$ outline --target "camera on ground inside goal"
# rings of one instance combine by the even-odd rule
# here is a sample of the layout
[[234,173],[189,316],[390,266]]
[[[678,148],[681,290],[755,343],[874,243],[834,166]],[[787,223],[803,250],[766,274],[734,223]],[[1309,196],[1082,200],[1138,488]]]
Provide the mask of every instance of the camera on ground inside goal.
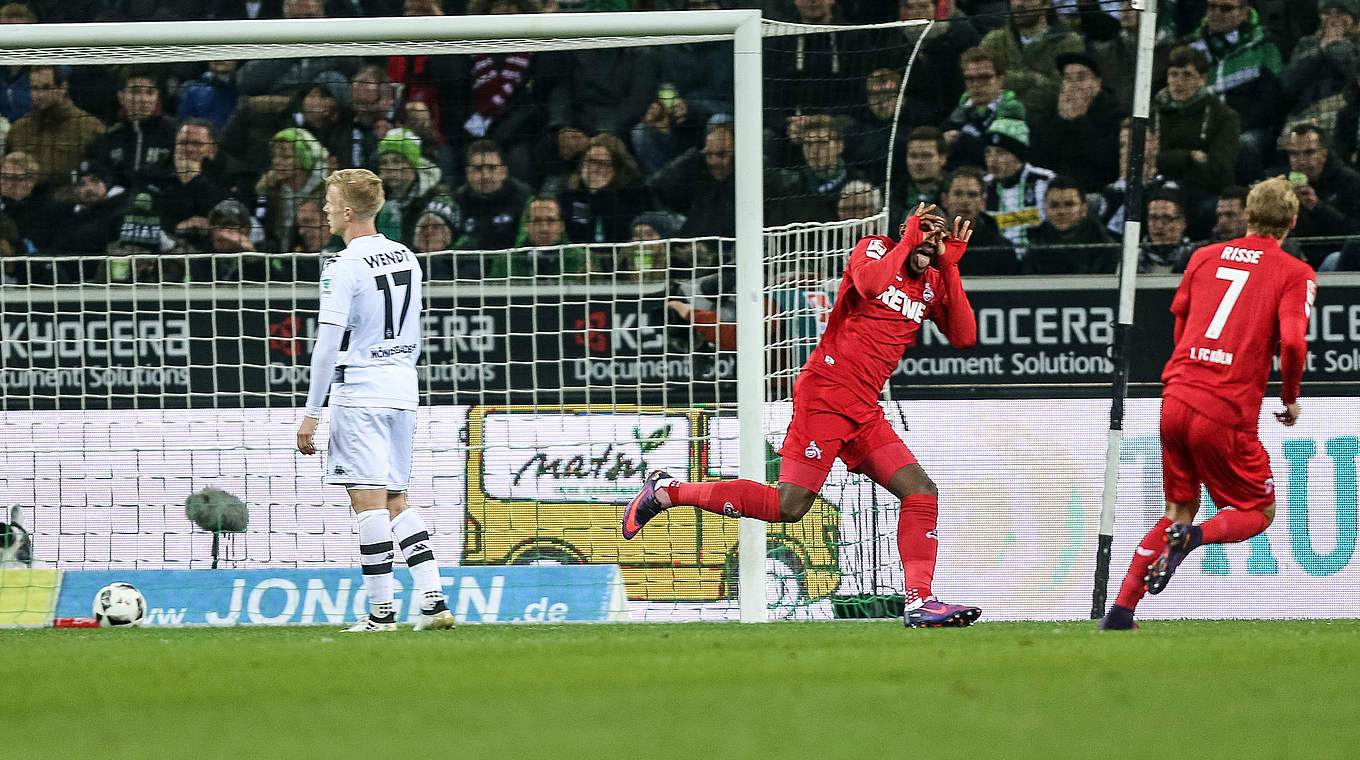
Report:
[[101,627],[123,627],[140,625],[145,618],[147,607],[145,598],[140,591],[130,584],[123,582],[115,582],[104,587],[97,592],[93,602],[93,615]]

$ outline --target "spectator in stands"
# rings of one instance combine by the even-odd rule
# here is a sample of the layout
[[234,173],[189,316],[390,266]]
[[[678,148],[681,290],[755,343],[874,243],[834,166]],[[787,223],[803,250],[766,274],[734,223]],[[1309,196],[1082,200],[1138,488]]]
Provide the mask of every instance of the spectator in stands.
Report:
[[1029,230],[1040,223],[1045,215],[1046,189],[1055,176],[1050,170],[1033,166],[1024,160],[1029,147],[1029,129],[1023,121],[1012,119],[996,119],[990,126],[986,136],[985,162],[988,174],[984,177],[986,188],[986,210],[992,213],[1002,234],[1020,251],[1024,251]]
[[[1284,99],[1278,76],[1283,67],[1280,52],[1259,24],[1257,12],[1248,6],[1247,0],[1214,0],[1209,3],[1203,23],[1185,42],[1208,58],[1206,83],[1210,93],[1220,99],[1240,118],[1240,150],[1236,156],[1235,175],[1238,183],[1247,184],[1259,179],[1272,156]],[[1228,183],[1224,180],[1213,192]]]
[[1211,237],[1214,243],[1246,236],[1247,220],[1245,208],[1248,188],[1234,185],[1225,187],[1216,204],[1216,223]]
[[667,209],[687,216],[681,231],[683,237],[735,236],[735,195],[733,125],[727,123],[714,126],[707,134],[702,150],[692,148],[647,179],[647,186]]
[[576,164],[592,142],[589,136],[607,133],[619,138],[625,138],[657,96],[658,59],[651,48],[634,47],[630,48],[595,48],[539,54],[534,60],[538,73],[536,81],[547,93],[547,130],[544,146],[545,173],[560,171],[562,165]]
[[[266,59],[245,62],[237,73],[237,86],[243,95],[292,94],[300,87],[313,83],[345,85],[360,66],[360,59],[345,57],[305,57]],[[326,16],[321,0],[283,0],[282,14],[284,19],[322,18]]]
[[775,170],[768,183],[767,198],[775,201],[767,215],[767,223],[780,224],[802,221],[829,221],[836,218],[835,208],[841,188],[847,181],[863,178],[848,168],[844,156],[845,144],[842,128],[835,118],[825,114],[806,116],[799,138],[802,161],[798,167]]
[[[1316,30],[1319,26],[1319,4],[1313,0],[1253,0],[1252,4],[1257,10],[1261,27],[1265,30],[1266,37],[1276,44],[1283,58],[1289,58],[1295,45],[1303,36]],[[1181,0],[1182,4],[1193,7],[1197,4]]]
[[[1119,168],[1117,178],[1102,189],[1098,206],[1098,214],[1108,234],[1117,240],[1123,236],[1126,215],[1125,206],[1130,145],[1131,119],[1125,118],[1121,124],[1119,134]],[[1181,186],[1157,172],[1158,136],[1150,123],[1145,132],[1143,177],[1144,197],[1166,186],[1182,192]]]
[[239,98],[236,82],[237,60],[218,60],[208,62],[207,69],[197,78],[183,82],[179,88],[178,115],[181,120],[200,118],[207,120],[216,129],[223,129],[236,109]]
[[[848,115],[858,96],[849,83],[860,81],[876,65],[866,53],[876,45],[873,35],[858,30],[833,31],[811,31],[801,34],[765,38],[763,64],[766,118],[772,129],[794,116],[813,113],[823,113],[839,116]],[[810,25],[844,25],[846,20],[834,0],[800,0],[796,3],[797,23]]]
[[81,156],[94,139],[105,132],[105,127],[99,120],[75,106],[69,99],[66,80],[58,66],[35,66],[28,72],[32,99],[30,112],[13,124],[6,140],[6,150],[24,152],[34,157],[44,169],[37,182],[55,191],[70,186],[73,171],[79,165]]
[[427,103],[420,101],[405,101],[398,110],[396,117],[396,126],[406,128],[417,134],[422,140],[422,154],[439,166],[442,176],[447,177],[456,176],[455,168],[456,162],[452,151],[435,130],[432,113]]
[[23,250],[23,244],[14,223],[7,217],[0,214],[0,283],[4,285],[29,285],[29,262]]
[[[110,175],[106,168],[85,162],[77,169],[73,203],[63,205],[57,212],[62,223],[53,231],[53,237],[45,253],[56,256],[81,255],[95,256],[105,254],[110,243],[118,238],[121,220],[128,204],[128,196],[122,187],[109,185]],[[56,265],[59,282],[96,282],[100,262],[91,260],[83,262],[60,262]]]
[[[957,94],[966,90],[959,64],[963,52],[977,45],[983,39],[974,22],[963,12],[953,8],[951,1],[944,17],[932,27],[916,26],[887,30],[886,35],[895,36],[906,51],[911,51],[921,35],[927,35],[916,56],[907,86],[904,118],[910,126],[937,125],[957,106]],[[937,20],[940,3],[935,0],[898,0],[898,15],[901,20]],[[880,45],[886,49],[893,47],[894,43],[889,40]]]
[[173,158],[175,173],[168,178],[147,183],[136,189],[151,193],[157,211],[166,227],[174,229],[176,237],[202,233],[207,230],[207,215],[219,202],[230,195],[247,193],[252,189],[247,180],[249,173],[224,153],[219,153],[216,135],[210,121],[195,118],[182,123],[177,130]]
[[1006,71],[1003,59],[993,51],[976,47],[965,51],[959,62],[966,89],[957,106],[941,127],[950,149],[950,166],[983,165],[985,137],[988,128],[995,119],[1001,118],[1025,121],[1026,110],[1013,91],[1002,89],[1002,79]]
[[213,19],[277,19],[282,18],[282,0],[217,0],[209,17]]
[[[701,144],[708,128],[714,124],[731,120],[734,112],[734,79],[732,43],[688,43],[658,46],[658,97],[648,106],[641,122],[632,129],[632,142],[642,169],[649,174],[660,169],[687,149]],[[692,10],[719,9],[717,0],[691,0],[688,7]]]
[[[445,107],[442,101],[446,83],[456,79],[456,68],[462,61],[462,57],[450,55],[416,55],[391,56],[387,60],[387,72],[400,91],[405,102],[421,102],[429,107],[432,120],[432,132],[442,142],[447,130],[453,129],[457,125],[445,122]],[[441,3],[434,0],[405,0],[404,4],[398,0],[397,5],[402,6],[401,15],[409,17],[444,15]]]
[[1061,76],[1057,101],[1054,107],[1030,115],[1029,121],[1034,139],[1032,155],[1034,161],[1078,182],[1086,193],[1095,193],[1116,178],[1118,127],[1124,111],[1103,88],[1100,69],[1094,60],[1083,52],[1060,54],[1055,61]]
[[995,220],[985,212],[985,188],[983,172],[978,167],[964,166],[950,172],[943,181],[940,205],[944,217],[951,220],[956,216],[972,222],[973,235],[969,243],[967,254],[959,261],[959,271],[963,276],[991,275],[1014,275],[1020,272],[1020,263],[1012,243],[1002,235]]
[[[293,280],[292,256],[273,256],[254,242],[252,231],[253,226],[250,213],[242,203],[233,199],[225,199],[215,206],[208,214],[208,248],[204,252],[217,254],[210,259],[215,280],[256,282]],[[194,279],[200,279],[206,259],[193,260],[191,268],[196,275]],[[288,224],[291,233],[292,224],[290,217]]]
[[310,132],[322,145],[330,155],[339,157],[352,143],[351,117],[345,104],[351,90],[349,82],[339,77],[329,77],[325,80],[303,85],[292,95],[279,123],[278,129],[300,126]]
[[493,250],[513,247],[520,228],[520,217],[532,192],[531,188],[519,180],[509,176],[508,168],[496,143],[483,139],[472,142],[467,148],[465,169],[466,181],[454,194],[453,201],[459,211],[461,226],[457,231],[454,247],[465,250]]
[[41,173],[41,166],[33,157],[21,151],[6,154],[0,162],[0,211],[14,222],[25,248],[24,253],[32,253],[46,248],[52,233],[57,226],[52,219],[53,210],[49,193],[37,184]]
[[[565,274],[578,274],[586,272],[590,256],[586,247],[570,245],[561,203],[557,196],[540,194],[529,199],[523,214],[523,222],[516,244],[516,249],[497,256],[487,256],[486,277],[501,278],[508,276],[553,276]],[[596,265],[594,271],[604,271]]]
[[1239,142],[1239,122],[1237,113],[1218,99],[1205,85],[1210,63],[1200,51],[1187,45],[1172,49],[1168,61],[1167,86],[1153,98],[1153,119],[1159,138],[1158,169],[1169,178],[1185,186],[1214,196],[1232,181]]
[[1332,157],[1325,136],[1316,124],[1297,124],[1289,131],[1286,151],[1289,158],[1289,177],[1299,198],[1298,221],[1291,235],[1299,244],[1301,251],[1312,266],[1317,267],[1327,254],[1340,248],[1340,240],[1310,242],[1308,238],[1323,236],[1343,236],[1360,232],[1360,173],[1343,165]]
[[1088,213],[1088,206],[1080,187],[1074,180],[1066,177],[1055,177],[1047,186],[1045,193],[1045,222],[1028,230],[1028,248],[1022,260],[1022,274],[1110,274],[1116,271],[1119,261],[1118,251],[1098,220]]
[[894,174],[894,185],[902,190],[893,193],[889,219],[891,229],[897,229],[905,219],[907,214],[919,204],[938,205],[947,157],[947,146],[942,133],[934,127],[925,126],[915,128],[907,136],[906,143],[905,178]]
[[1321,25],[1316,34],[1303,37],[1295,47],[1287,65],[1280,76],[1283,93],[1294,104],[1288,113],[1291,121],[1315,121],[1329,132],[1343,104],[1345,91],[1355,78],[1360,52],[1360,0],[1323,0],[1320,5]]
[[104,260],[104,270],[99,273],[98,280],[113,283],[183,282],[185,278],[184,262],[179,259],[161,257],[163,253],[170,251],[174,242],[165,232],[159,218],[154,212],[149,194],[139,193],[134,196],[129,207],[120,219],[118,238],[108,247],[109,258]]
[[1084,52],[1085,45],[1080,35],[1074,33],[1058,20],[1052,8],[1052,0],[1011,0],[1011,16],[1006,26],[988,33],[979,45],[1000,55],[1005,73],[1005,88],[1014,92],[1029,112],[1043,111],[1054,106],[1058,89],[1059,75],[1055,61],[1059,54]]
[[465,279],[478,279],[482,274],[477,260],[469,257],[457,257],[448,252],[455,250],[455,241],[461,226],[461,214],[453,198],[446,195],[438,195],[429,201],[416,220],[411,249],[415,252],[440,254],[426,258],[423,264],[427,278],[441,280],[454,278]]
[[837,204],[837,219],[843,221],[867,218],[878,214],[882,209],[882,189],[865,180],[853,180],[848,182],[842,187]]
[[[1117,29],[1113,29],[1108,37],[1085,34],[1088,52],[1096,62],[1102,74],[1102,82],[1105,88],[1122,108],[1131,108],[1137,59],[1139,12],[1133,9],[1131,0],[1122,0]],[[1158,68],[1154,57],[1154,71]]]
[[270,141],[271,166],[255,185],[257,200],[256,216],[262,220],[266,234],[275,241],[279,250],[292,250],[292,221],[295,217],[297,207],[303,200],[316,194],[330,168],[326,149],[304,128],[290,128],[278,131]]
[[665,211],[645,211],[631,221],[631,240],[635,245],[621,249],[619,253],[620,259],[616,269],[642,281],[664,280],[669,266],[670,245],[664,241],[676,236],[684,220],[684,216]]
[[[544,139],[544,106],[542,94],[536,86],[537,72],[545,58],[551,60],[556,54],[487,51],[455,57],[451,64],[451,78],[440,91],[440,103],[444,110],[444,131],[455,147],[477,139],[493,139],[500,145],[511,175],[529,184],[539,180],[535,162],[535,149]],[[531,14],[543,12],[543,4],[538,0],[469,0],[467,15]],[[569,174],[564,165],[555,168],[565,175]]]
[[[29,73],[27,66],[9,66],[0,67],[0,116],[12,123],[26,115],[30,107]],[[0,7],[0,23],[37,23],[37,17],[29,7],[22,3],[10,3]]]
[[1175,191],[1163,189],[1150,195],[1147,204],[1145,240],[1140,252],[1138,267],[1138,274],[1159,273],[1179,273],[1184,271],[1191,255],[1196,248],[1186,234],[1187,222],[1183,205],[1179,195]]
[[341,168],[366,168],[376,152],[377,143],[395,124],[395,95],[391,80],[383,68],[374,63],[362,67],[355,75],[351,83],[350,100],[353,115],[349,126],[350,140],[343,154],[337,157]]
[[631,239],[631,221],[639,213],[648,209],[647,193],[635,161],[619,138],[607,132],[592,137],[561,203],[567,212],[567,235],[573,242],[582,243],[626,242]]
[[[848,136],[847,163],[858,172],[878,183],[885,182],[888,163],[888,149],[896,114],[902,74],[892,69],[880,68],[871,72],[865,80],[866,103],[853,113],[853,126]],[[901,135],[905,133],[909,120],[904,120],[899,125],[897,155],[901,154]],[[909,102],[901,113],[905,117],[912,113],[912,106]],[[936,124],[938,120],[922,120],[921,123]]]
[[[323,211],[324,201],[324,197],[310,197],[298,205],[295,220],[295,228],[293,253],[316,253],[321,257],[341,251],[344,247],[344,243],[339,237],[332,234],[326,217]],[[305,282],[313,280],[299,275],[295,279]]]
[[389,238],[409,244],[413,240],[415,224],[420,213],[434,197],[448,194],[447,188],[441,184],[442,176],[439,167],[422,154],[421,138],[412,131],[402,128],[392,128],[379,143],[377,152],[378,174],[383,182],[387,200],[376,218],[377,229]]
[[112,168],[115,184],[130,188],[148,182],[165,179],[174,174],[173,159],[176,123],[161,112],[161,83],[156,74],[148,68],[130,67],[122,76],[122,84],[117,96],[125,116],[92,142],[85,157]]
[[422,10],[429,7],[442,8],[442,0],[380,0],[325,0],[325,10],[328,17],[341,18],[393,17],[403,15],[435,15],[430,13],[404,13],[403,8],[414,8]]

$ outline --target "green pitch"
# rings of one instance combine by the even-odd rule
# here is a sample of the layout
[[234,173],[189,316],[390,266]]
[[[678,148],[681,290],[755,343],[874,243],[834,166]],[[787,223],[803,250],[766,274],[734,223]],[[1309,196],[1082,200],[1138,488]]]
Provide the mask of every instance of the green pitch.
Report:
[[791,759],[984,757],[1349,758],[1360,756],[1360,621],[1280,622],[1148,622],[1140,632],[1098,633],[1092,623],[982,623],[968,630],[906,630],[895,622],[528,626],[464,626],[455,631],[344,636],[329,628],[282,628],[0,631],[0,758],[737,758]]

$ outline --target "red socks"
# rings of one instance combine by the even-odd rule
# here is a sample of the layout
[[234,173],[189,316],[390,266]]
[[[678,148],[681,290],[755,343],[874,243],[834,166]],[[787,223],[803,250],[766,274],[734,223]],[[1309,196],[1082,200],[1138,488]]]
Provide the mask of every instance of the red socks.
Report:
[[1148,568],[1162,552],[1166,545],[1166,529],[1173,523],[1168,519],[1163,517],[1158,520],[1141,541],[1133,557],[1128,571],[1123,581],[1115,604],[1133,610],[1146,593],[1145,576]]
[[1241,510],[1225,508],[1200,525],[1202,533],[1202,544],[1233,543],[1244,541],[1264,531],[1270,525],[1265,515],[1259,510]]
[[898,547],[903,569],[908,604],[930,597],[938,546],[936,532],[938,508],[938,498],[932,495],[917,494],[909,496],[903,500],[899,517],[897,535]]
[[749,517],[771,522],[780,522],[778,488],[748,480],[732,480],[701,483],[687,483],[679,482],[663,488],[673,505],[694,506],[713,513],[730,517]]

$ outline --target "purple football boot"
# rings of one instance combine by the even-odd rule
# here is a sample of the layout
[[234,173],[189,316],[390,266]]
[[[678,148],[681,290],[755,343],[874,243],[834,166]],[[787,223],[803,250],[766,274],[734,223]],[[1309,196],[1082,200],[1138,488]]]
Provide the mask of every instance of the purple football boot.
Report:
[[966,627],[974,623],[981,616],[981,610],[976,607],[946,604],[931,596],[915,607],[904,611],[904,625],[909,628],[932,627]]
[[641,490],[629,503],[625,509],[622,520],[622,535],[625,540],[631,540],[643,527],[648,521],[670,506],[662,503],[658,495],[656,485],[661,479],[669,480],[670,476],[666,472],[658,470],[651,473],[646,479]]

